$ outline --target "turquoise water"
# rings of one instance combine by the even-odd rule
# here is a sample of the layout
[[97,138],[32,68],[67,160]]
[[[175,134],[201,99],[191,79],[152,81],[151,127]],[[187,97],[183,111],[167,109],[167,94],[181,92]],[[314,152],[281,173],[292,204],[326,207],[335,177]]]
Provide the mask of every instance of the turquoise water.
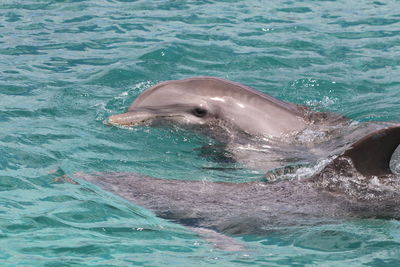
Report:
[[246,246],[246,251],[230,252],[219,250],[179,225],[157,218],[151,212],[86,183],[81,185],[57,182],[54,178],[64,174],[71,176],[76,172],[90,172],[113,171],[142,173],[156,177],[165,178],[247,181],[261,178],[264,173],[246,169],[235,163],[220,164],[199,156],[196,149],[213,141],[179,129],[163,129],[143,128],[132,130],[109,127],[102,123],[108,115],[122,112],[141,91],[160,81],[200,75],[216,76],[240,82],[281,99],[343,114],[357,121],[377,121],[400,120],[400,1],[252,1],[208,1],[50,0],[3,0],[0,4],[0,260],[1,266],[208,266],[214,264],[221,266],[270,266],[283,265],[336,266],[340,265],[395,266],[400,265],[400,222],[387,220],[354,220],[305,228],[279,229],[267,236],[241,236],[235,238]]

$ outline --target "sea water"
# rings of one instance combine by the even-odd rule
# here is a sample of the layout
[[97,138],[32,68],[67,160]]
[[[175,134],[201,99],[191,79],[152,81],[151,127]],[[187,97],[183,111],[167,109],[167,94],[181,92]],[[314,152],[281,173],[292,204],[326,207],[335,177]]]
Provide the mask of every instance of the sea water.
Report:
[[123,129],[106,126],[103,122],[109,115],[123,112],[135,97],[148,87],[161,81],[201,75],[215,76],[240,82],[283,100],[311,106],[315,110],[332,111],[358,121],[398,121],[400,117],[400,2],[396,0],[378,1],[312,0],[294,1],[227,0],[223,1],[75,0],[2,0],[0,4],[0,266],[13,266],[276,266],[280,265],[307,266],[398,266],[400,262],[400,222],[393,220],[348,220],[329,225],[276,230],[265,236],[234,236],[246,249],[238,251],[225,251],[214,248],[211,244],[179,225],[156,217],[153,213],[87,183],[60,183],[58,178],[64,176],[72,177],[75,172],[133,172],[166,179],[191,179],[213,181],[249,181],[263,179],[263,172],[248,169],[233,162],[223,163],[201,156],[198,149],[213,143],[208,138],[176,128],[151,128]]

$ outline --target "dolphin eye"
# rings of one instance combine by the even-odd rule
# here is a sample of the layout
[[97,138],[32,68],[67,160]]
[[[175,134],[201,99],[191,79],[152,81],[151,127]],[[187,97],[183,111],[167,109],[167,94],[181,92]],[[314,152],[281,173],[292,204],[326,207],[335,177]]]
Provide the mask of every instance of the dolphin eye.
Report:
[[206,116],[208,112],[207,110],[203,108],[197,107],[196,109],[195,107],[192,111],[193,115],[195,115],[197,117],[204,117]]

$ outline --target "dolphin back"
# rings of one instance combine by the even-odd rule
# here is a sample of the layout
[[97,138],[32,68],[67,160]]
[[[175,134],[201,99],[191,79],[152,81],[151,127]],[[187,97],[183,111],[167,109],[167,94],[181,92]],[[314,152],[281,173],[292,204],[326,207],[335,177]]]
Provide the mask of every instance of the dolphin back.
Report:
[[372,133],[364,137],[355,143],[338,158],[346,158],[351,159],[355,169],[364,176],[381,176],[393,174],[391,167],[391,161],[394,154],[400,143],[400,126],[395,126],[393,127],[385,128]]

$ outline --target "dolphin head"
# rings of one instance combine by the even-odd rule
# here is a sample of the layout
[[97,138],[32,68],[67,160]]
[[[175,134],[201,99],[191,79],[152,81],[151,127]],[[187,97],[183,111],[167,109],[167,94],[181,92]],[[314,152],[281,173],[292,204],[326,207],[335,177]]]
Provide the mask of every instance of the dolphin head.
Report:
[[108,120],[109,124],[130,126],[150,124],[156,121],[166,121],[182,125],[194,125],[207,126],[219,124],[228,125],[253,135],[282,136],[280,135],[299,131],[305,128],[305,122],[302,116],[302,110],[299,106],[281,101],[238,83],[212,77],[195,77],[182,80],[169,81],[158,84],[146,90],[133,102],[126,113],[110,116]]

